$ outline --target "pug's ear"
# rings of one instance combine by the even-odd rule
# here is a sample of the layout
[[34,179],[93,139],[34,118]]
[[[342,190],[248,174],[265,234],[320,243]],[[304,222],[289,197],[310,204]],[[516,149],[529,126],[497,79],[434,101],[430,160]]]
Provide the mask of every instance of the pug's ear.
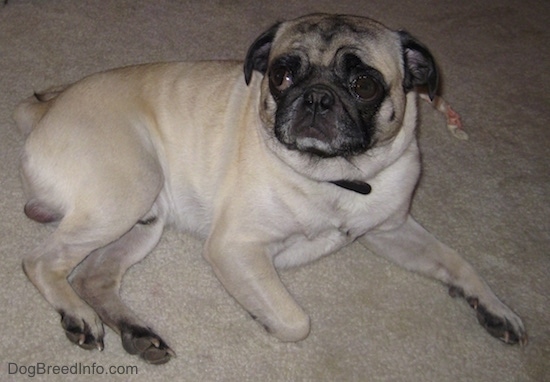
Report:
[[272,43],[281,23],[277,23],[259,36],[253,43],[248,50],[244,64],[244,72],[246,84],[249,85],[251,80],[253,71],[255,70],[263,74],[267,71],[268,61]]
[[398,32],[400,38],[403,52],[403,59],[405,68],[405,77],[403,82],[403,86],[406,92],[417,86],[426,86],[428,90],[428,94],[431,100],[433,100],[438,90],[439,78],[439,73],[432,55],[427,48],[407,32],[403,31]]

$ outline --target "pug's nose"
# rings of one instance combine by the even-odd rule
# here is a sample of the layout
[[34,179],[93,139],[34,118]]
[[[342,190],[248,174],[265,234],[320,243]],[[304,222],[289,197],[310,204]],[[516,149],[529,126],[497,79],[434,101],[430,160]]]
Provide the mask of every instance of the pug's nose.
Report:
[[306,108],[313,112],[322,112],[330,110],[335,103],[335,98],[334,93],[327,87],[320,85],[309,87],[309,89],[304,93],[304,103]]

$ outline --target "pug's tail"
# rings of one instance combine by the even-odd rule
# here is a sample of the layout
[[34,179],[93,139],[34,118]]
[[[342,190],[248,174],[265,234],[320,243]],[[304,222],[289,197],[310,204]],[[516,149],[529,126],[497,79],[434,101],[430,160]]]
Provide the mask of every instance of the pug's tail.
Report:
[[42,118],[56,98],[65,88],[65,86],[53,88],[39,93],[34,92],[34,95],[22,101],[15,110],[12,117],[20,131],[26,136],[30,133]]

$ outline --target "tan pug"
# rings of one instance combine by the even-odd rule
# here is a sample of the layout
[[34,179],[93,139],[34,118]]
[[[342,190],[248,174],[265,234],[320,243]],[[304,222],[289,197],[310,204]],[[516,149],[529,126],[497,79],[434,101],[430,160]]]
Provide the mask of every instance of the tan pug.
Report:
[[166,225],[201,234],[206,240],[203,254],[228,292],[273,335],[283,341],[300,341],[311,331],[309,318],[283,285],[275,269],[307,263],[357,240],[373,251],[407,268],[437,279],[450,286],[452,294],[462,294],[476,310],[480,323],[493,335],[509,343],[526,343],[527,337],[521,319],[502,303],[473,269],[457,253],[438,241],[409,216],[409,204],[421,170],[415,132],[417,116],[417,87],[425,87],[432,100],[437,90],[438,73],[430,52],[406,32],[395,32],[368,18],[316,14],[275,25],[259,37],[250,48],[244,63],[237,62],[162,63],[129,67],[92,75],[73,85],[36,96],[22,103],[13,115],[20,129],[28,134],[22,158],[22,173],[28,200],[24,210],[29,217],[40,222],[57,222],[57,227],[44,243],[26,256],[23,262],[26,275],[60,314],[68,338],[82,347],[103,349],[104,323],[121,335],[124,348],[152,363],[164,363],[174,354],[167,344],[125,306],[118,293],[124,272],[154,249]]

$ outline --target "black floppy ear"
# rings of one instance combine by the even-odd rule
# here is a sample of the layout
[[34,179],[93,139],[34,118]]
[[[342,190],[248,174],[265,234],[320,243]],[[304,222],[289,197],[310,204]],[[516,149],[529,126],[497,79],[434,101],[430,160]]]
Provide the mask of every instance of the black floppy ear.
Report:
[[267,70],[268,61],[272,43],[281,23],[277,23],[259,36],[250,47],[248,50],[244,64],[244,71],[245,79],[247,86],[250,82],[252,77],[253,70],[259,71],[264,75]]
[[428,94],[431,100],[433,100],[438,89],[439,76],[435,61],[429,50],[407,32],[403,31],[398,31],[402,45],[405,70],[405,76],[403,85],[406,92],[417,86],[426,86],[428,90]]

